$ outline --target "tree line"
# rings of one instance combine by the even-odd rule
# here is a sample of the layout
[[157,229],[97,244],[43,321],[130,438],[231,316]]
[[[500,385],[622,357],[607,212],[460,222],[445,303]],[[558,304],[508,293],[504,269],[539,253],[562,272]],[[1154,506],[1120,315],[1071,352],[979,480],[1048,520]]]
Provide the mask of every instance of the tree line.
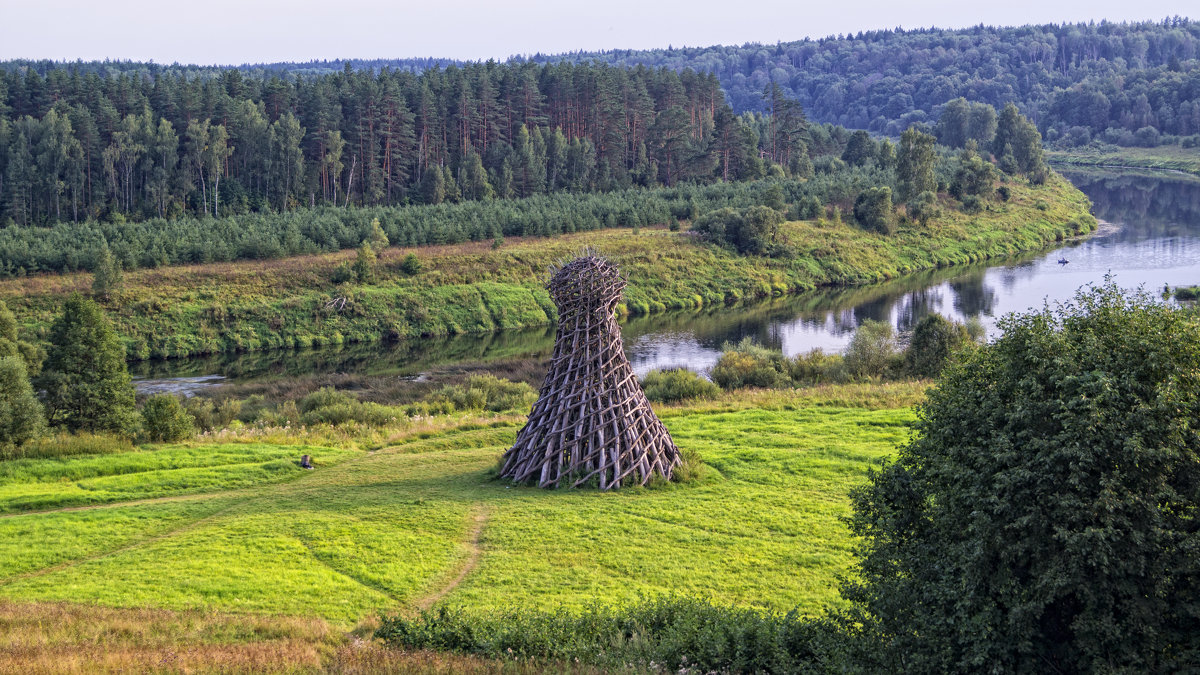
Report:
[[168,69],[106,72],[76,64],[57,65],[43,75],[30,65],[0,69],[0,221],[24,225],[102,218],[111,221],[289,211],[300,207],[426,204],[530,196],[561,191],[588,192],[760,178],[777,165],[784,174],[803,170],[812,142],[802,109],[777,86],[762,91],[769,114],[734,115],[714,75],[675,70],[587,65],[488,62],[421,72],[352,70],[306,77],[264,70],[256,78],[231,68],[206,78]]
[[771,83],[779,86],[816,120],[895,136],[914,123],[934,124],[946,103],[960,97],[1001,107],[1014,102],[1052,142],[1079,143],[1096,138],[1126,145],[1152,145],[1200,133],[1200,23],[1176,16],[1158,22],[1053,24],[1013,27],[978,26],[962,29],[879,30],[775,44],[644,50],[620,50],[532,56],[534,62],[600,62],[626,66],[644,65],[716,74],[734,110],[757,111],[765,109],[758,92]]

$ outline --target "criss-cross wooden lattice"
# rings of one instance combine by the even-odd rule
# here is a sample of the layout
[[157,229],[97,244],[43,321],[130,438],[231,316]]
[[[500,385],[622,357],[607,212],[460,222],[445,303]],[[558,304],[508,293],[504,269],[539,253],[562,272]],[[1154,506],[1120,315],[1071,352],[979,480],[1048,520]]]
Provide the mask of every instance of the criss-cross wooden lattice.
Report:
[[626,357],[614,312],[626,284],[615,266],[602,257],[590,253],[560,266],[547,285],[559,312],[556,341],[548,372],[527,422],[503,458],[501,475],[519,483],[535,483],[541,487],[577,487],[596,479],[601,490],[636,484],[645,485],[655,474],[668,479],[680,461],[680,453],[666,428],[654,413]]

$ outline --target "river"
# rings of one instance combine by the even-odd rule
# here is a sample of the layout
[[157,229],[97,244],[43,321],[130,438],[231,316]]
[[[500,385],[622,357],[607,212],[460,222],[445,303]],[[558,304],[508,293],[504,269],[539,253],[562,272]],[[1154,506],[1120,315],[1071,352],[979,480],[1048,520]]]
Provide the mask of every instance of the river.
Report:
[[[1092,237],[1054,249],[1009,259],[915,275],[868,287],[830,289],[734,308],[673,313],[631,319],[622,327],[627,354],[639,375],[656,368],[685,367],[701,372],[715,363],[723,344],[748,337],[793,356],[813,349],[844,350],[857,326],[864,320],[888,321],[900,331],[910,329],[920,318],[933,311],[960,320],[976,317],[992,335],[1000,316],[1070,299],[1080,287],[1102,282],[1109,273],[1120,286],[1159,292],[1163,286],[1200,284],[1200,178],[1164,172],[1092,171],[1060,171],[1094,202],[1093,212],[1103,225]],[[454,363],[512,357],[540,358],[549,354],[554,339],[552,326],[500,333],[306,351],[285,351],[144,362],[130,365],[140,391],[192,392],[224,383],[319,373],[389,373],[418,379],[425,370]]]

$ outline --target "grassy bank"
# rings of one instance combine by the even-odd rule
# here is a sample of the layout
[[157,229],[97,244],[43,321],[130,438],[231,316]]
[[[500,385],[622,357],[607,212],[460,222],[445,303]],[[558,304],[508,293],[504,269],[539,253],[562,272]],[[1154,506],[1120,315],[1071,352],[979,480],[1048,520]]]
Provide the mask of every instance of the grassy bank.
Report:
[[1046,152],[1047,159],[1058,165],[1083,166],[1100,166],[1173,170],[1200,175],[1200,148],[1184,148],[1174,145],[1149,148],[1107,146],[1103,148],[1082,148],[1064,151],[1058,150]]
[[[977,261],[1033,249],[1092,229],[1086,197],[1056,176],[1041,188],[1013,183],[1010,201],[989,203],[985,211],[970,215],[946,207],[924,227],[910,222],[886,238],[834,219],[785,223],[783,230],[797,256],[783,259],[741,256],[698,240],[694,235],[657,228],[603,230],[551,238],[509,238],[498,249],[485,242],[415,248],[390,247],[380,255],[373,284],[334,283],[335,269],[354,258],[351,252],[263,261],[172,267],[126,273],[124,289],[105,302],[134,359],[311,346],[493,331],[549,323],[555,310],[541,285],[548,265],[589,245],[615,259],[630,279],[624,310],[635,315],[669,309],[721,305],[798,292],[821,286],[867,284],[917,271]],[[29,337],[41,338],[69,292],[90,290],[90,274],[71,274],[0,281],[0,297],[14,310]],[[404,264],[409,253],[418,256],[420,271]]]

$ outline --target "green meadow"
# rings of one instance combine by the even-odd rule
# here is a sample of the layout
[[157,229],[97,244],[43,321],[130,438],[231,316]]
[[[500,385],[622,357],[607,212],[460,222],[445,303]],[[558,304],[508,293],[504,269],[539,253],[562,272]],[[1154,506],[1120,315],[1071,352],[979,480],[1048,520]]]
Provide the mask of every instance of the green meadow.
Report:
[[[390,442],[332,443],[315,433],[140,447],[126,453],[0,462],[0,598],[7,602],[64,601],[120,608],[244,613],[316,617],[343,631],[386,613],[409,613],[438,604],[474,609],[581,607],[671,593],[740,605],[818,614],[839,603],[836,578],[850,568],[852,543],[841,518],[848,513],[847,491],[906,439],[920,384],[838,386],[809,392],[746,393],[690,407],[663,407],[663,418],[679,445],[698,451],[707,465],[701,478],[691,483],[604,493],[588,490],[554,492],[509,485],[493,478],[494,467],[522,421],[514,414],[443,420],[440,426],[396,430]],[[295,466],[300,454],[312,454],[318,467],[308,472]]]

